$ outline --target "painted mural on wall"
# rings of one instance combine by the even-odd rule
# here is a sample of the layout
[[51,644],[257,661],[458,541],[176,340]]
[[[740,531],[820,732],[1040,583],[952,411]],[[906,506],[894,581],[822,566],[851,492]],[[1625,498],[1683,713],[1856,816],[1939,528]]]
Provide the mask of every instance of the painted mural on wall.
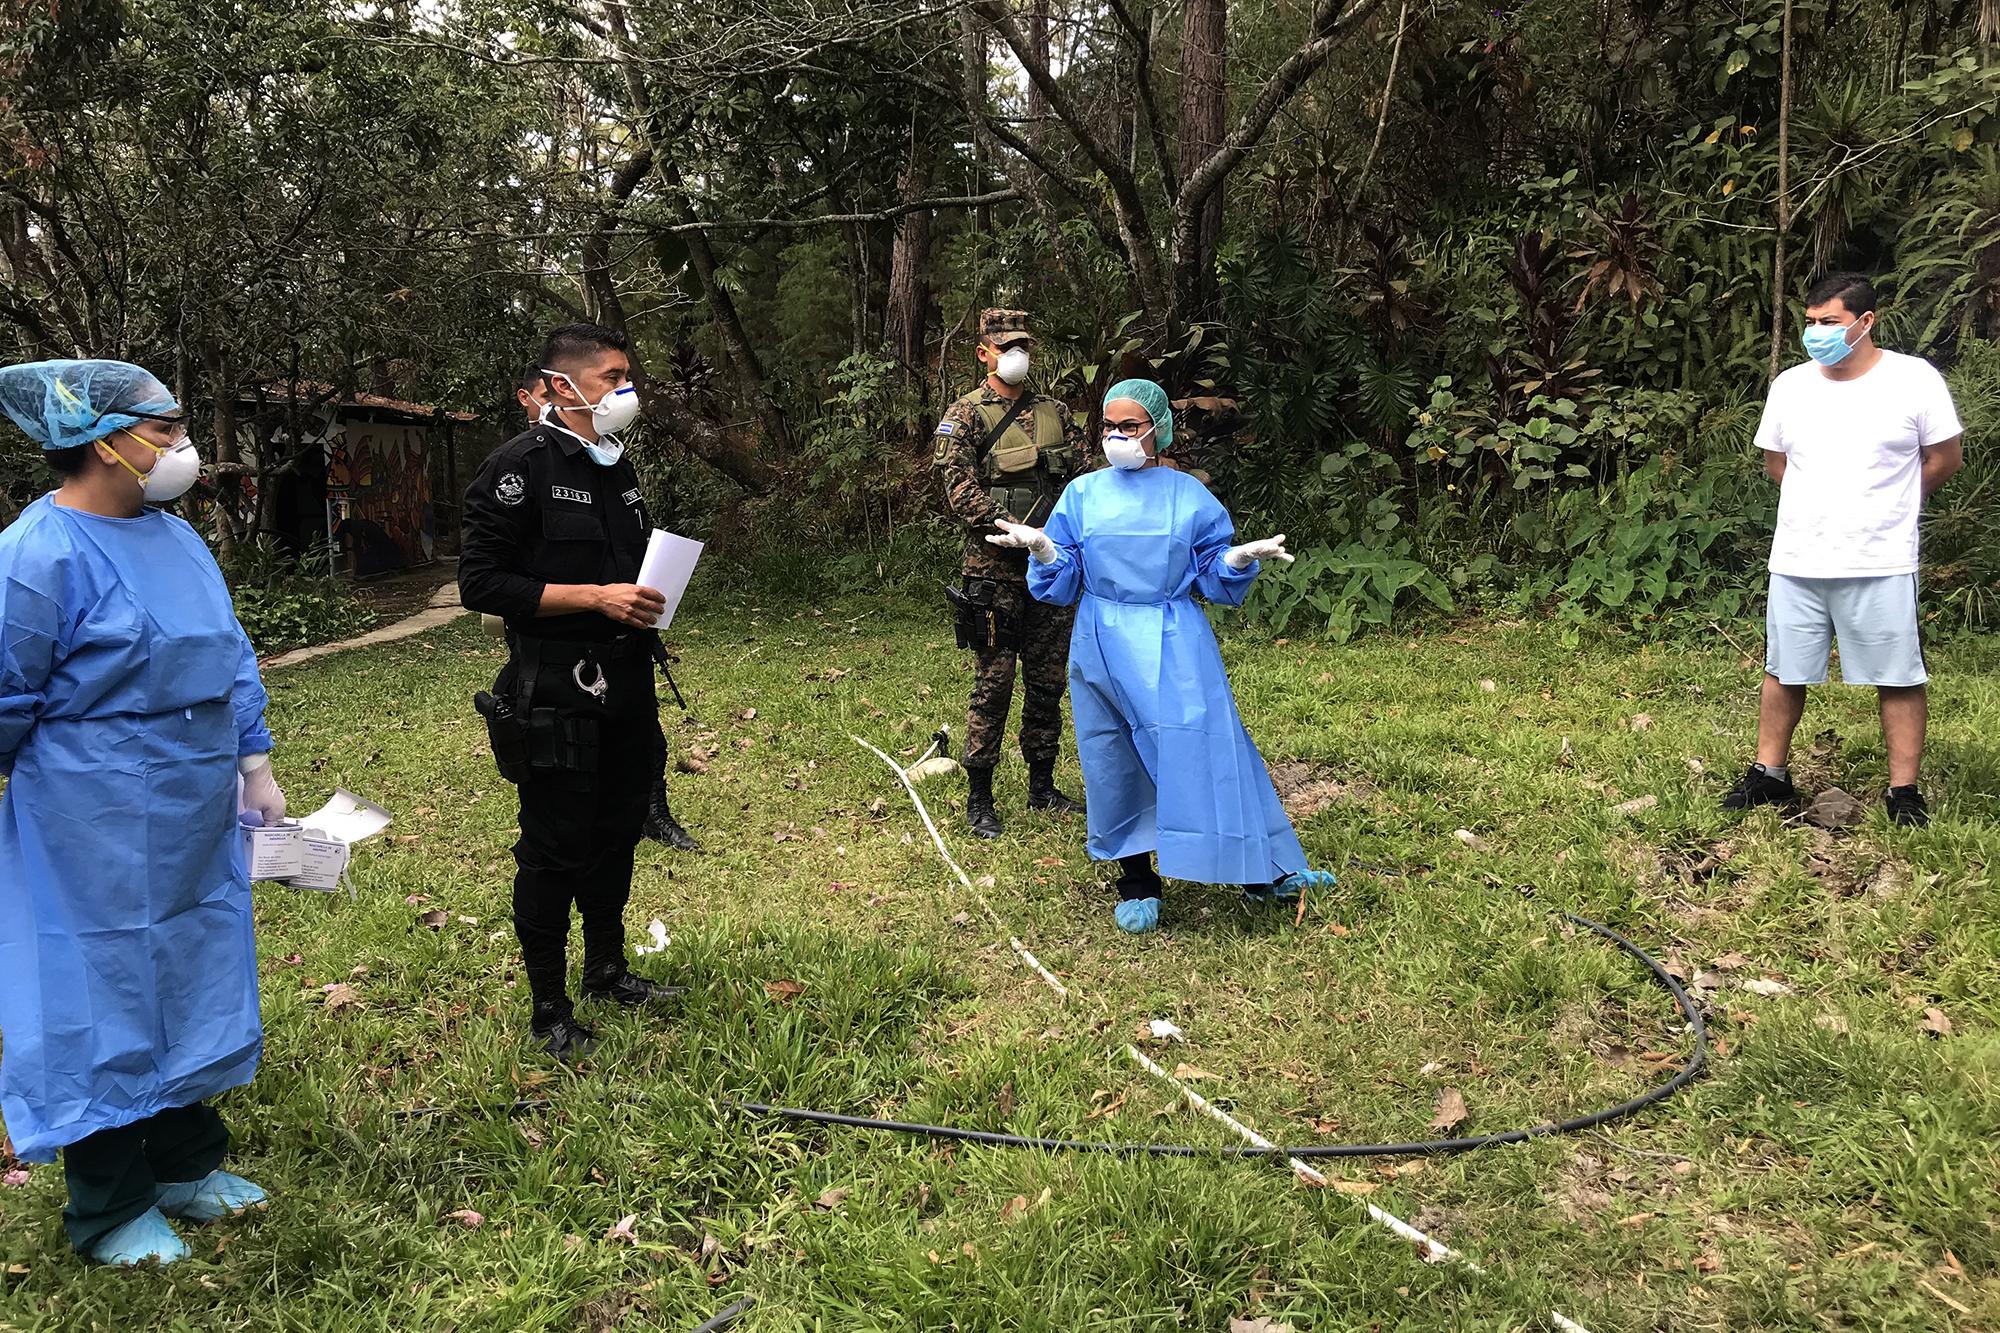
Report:
[[349,570],[360,578],[426,563],[434,558],[437,541],[429,467],[430,444],[426,427],[349,420],[325,441],[327,498],[332,535]]

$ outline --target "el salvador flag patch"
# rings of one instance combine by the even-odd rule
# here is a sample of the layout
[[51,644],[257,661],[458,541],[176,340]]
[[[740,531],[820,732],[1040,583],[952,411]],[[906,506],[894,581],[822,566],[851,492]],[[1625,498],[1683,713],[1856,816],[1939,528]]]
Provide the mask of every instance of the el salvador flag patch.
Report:
[[950,421],[943,421],[937,427],[935,433],[939,435],[954,435],[956,428],[955,423]]

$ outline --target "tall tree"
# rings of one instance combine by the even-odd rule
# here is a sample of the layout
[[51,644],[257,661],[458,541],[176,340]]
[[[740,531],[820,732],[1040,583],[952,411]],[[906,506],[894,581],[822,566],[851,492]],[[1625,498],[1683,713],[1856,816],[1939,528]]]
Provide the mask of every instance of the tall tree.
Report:
[[[1198,172],[1204,162],[1222,147],[1225,130],[1227,58],[1227,0],[1186,0],[1183,25],[1180,116],[1179,121],[1179,173],[1184,179]],[[1209,320],[1215,313],[1216,291],[1214,258],[1222,235],[1224,188],[1219,181],[1198,209],[1184,235],[1194,251],[1191,261],[1176,263],[1176,301],[1184,318]]]

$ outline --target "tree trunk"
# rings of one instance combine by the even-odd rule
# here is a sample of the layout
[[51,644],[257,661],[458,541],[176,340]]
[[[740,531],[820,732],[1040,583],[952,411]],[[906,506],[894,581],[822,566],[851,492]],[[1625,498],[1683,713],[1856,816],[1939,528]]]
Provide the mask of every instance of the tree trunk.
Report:
[[[917,209],[897,219],[889,273],[884,338],[890,352],[908,373],[921,373],[924,367],[924,335],[929,324],[932,301],[928,277],[932,222],[929,212]],[[927,139],[913,119],[908,157],[898,181],[899,202],[910,202],[924,198],[930,186],[930,149]]]
[[[203,349],[204,369],[213,401],[214,459],[218,467],[232,467],[240,462],[235,396],[229,378],[226,358],[220,348],[211,342],[205,342]],[[241,474],[233,471],[220,471],[218,475],[213,528],[218,560],[226,564],[236,552],[236,534],[229,512],[241,494]]]
[[[1225,130],[1227,55],[1227,0],[1187,0],[1183,26],[1179,159],[1179,171],[1183,180],[1222,146]],[[1208,196],[1192,229],[1192,252],[1176,254],[1177,303],[1184,319],[1209,320],[1216,314],[1215,262],[1223,221],[1223,187],[1219,186]]]
[[1788,234],[1791,223],[1789,189],[1789,135],[1792,98],[1793,0],[1785,0],[1781,34],[1781,78],[1778,147],[1778,176],[1776,198],[1776,234],[1772,273],[1772,315],[1768,378],[1774,381],[1779,372],[1784,333]]

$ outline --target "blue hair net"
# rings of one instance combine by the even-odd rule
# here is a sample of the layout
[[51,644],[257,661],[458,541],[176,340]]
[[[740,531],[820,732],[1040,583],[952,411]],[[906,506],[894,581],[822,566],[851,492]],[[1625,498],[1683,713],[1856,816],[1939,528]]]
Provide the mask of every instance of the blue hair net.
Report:
[[1173,416],[1168,395],[1162,387],[1150,380],[1134,378],[1117,382],[1105,393],[1105,403],[1123,400],[1136,402],[1145,409],[1154,422],[1155,429],[1153,439],[1157,451],[1165,452],[1171,444],[1173,436]]
[[172,394],[156,377],[141,367],[121,361],[94,359],[45,360],[0,368],[0,410],[45,450],[59,450],[94,441],[145,419],[171,415],[180,410]]

